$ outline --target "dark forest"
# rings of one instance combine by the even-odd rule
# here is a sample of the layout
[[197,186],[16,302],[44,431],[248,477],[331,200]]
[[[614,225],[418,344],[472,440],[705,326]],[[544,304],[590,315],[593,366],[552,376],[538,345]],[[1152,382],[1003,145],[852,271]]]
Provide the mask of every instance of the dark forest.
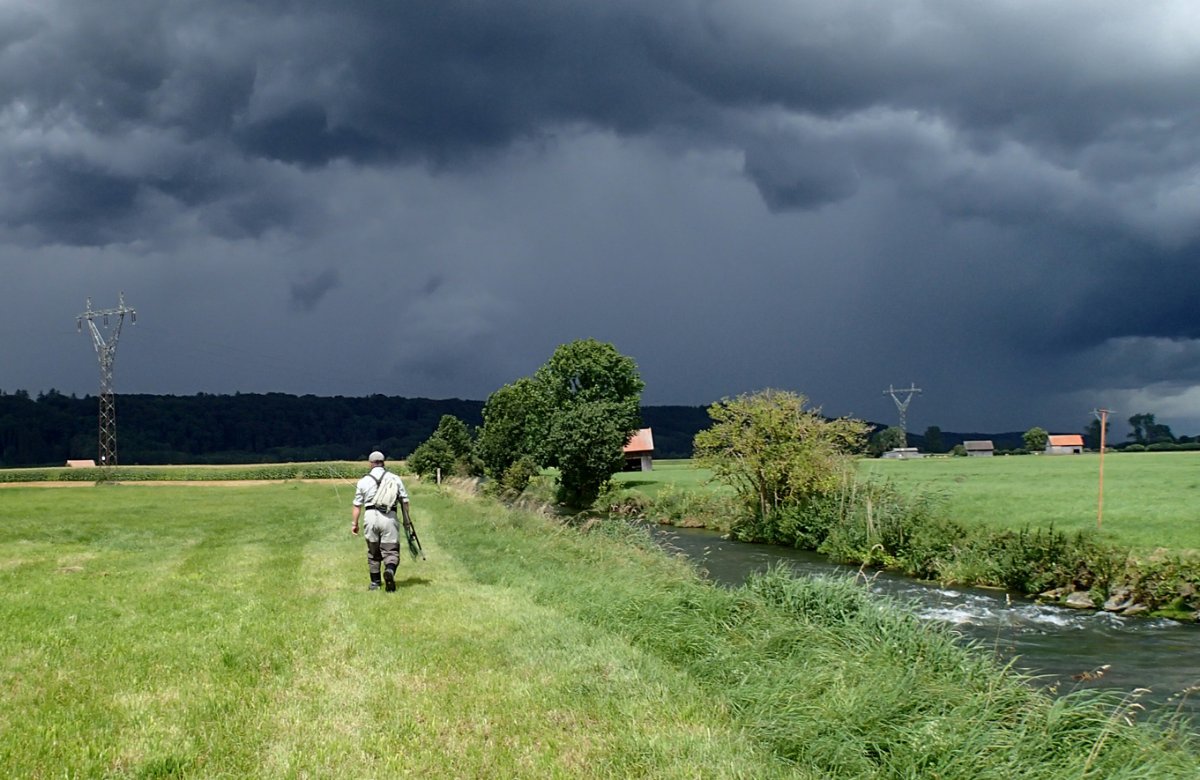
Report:
[[[393,458],[404,458],[434,431],[443,415],[454,415],[472,427],[481,425],[482,400],[408,398],[378,395],[363,397],[324,397],[276,393],[220,395],[203,393],[189,396],[133,394],[116,396],[118,462],[123,465],[179,464],[215,464],[364,459],[373,449],[380,449]],[[0,467],[57,466],[69,459],[96,458],[98,431],[98,398],[68,396],[53,390],[32,397],[24,390],[11,393],[0,392]],[[653,427],[657,458],[691,457],[693,435],[710,423],[704,407],[662,406],[642,408],[643,425]]]

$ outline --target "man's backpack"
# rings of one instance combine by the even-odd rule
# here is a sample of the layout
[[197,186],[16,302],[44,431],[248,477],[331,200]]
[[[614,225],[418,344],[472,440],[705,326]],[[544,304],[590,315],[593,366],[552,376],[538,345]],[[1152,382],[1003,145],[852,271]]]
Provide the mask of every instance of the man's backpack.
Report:
[[381,511],[391,512],[395,510],[398,502],[401,482],[398,476],[386,470],[381,477],[375,477],[372,472],[371,476],[377,482],[377,490],[370,506]]

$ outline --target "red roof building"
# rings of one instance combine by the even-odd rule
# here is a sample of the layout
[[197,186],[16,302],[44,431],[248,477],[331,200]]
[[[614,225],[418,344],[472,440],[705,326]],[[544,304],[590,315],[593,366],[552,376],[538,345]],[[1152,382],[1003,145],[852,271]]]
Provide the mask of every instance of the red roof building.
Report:
[[654,467],[652,458],[654,447],[652,432],[652,428],[643,428],[633,434],[624,447],[624,452],[626,464],[626,470],[633,471],[650,471]]
[[1048,436],[1045,452],[1048,454],[1082,454],[1084,445],[1082,435],[1078,434],[1053,435]]

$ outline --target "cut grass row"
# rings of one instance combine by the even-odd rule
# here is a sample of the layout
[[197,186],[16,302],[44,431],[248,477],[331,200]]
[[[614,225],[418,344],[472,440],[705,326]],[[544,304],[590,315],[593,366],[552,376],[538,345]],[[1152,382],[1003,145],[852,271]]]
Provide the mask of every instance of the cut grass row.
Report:
[[449,498],[419,491],[414,510],[430,560],[402,564],[400,594],[368,593],[363,542],[348,533],[350,486],[280,484],[245,487],[171,487],[105,486],[90,490],[11,489],[0,505],[0,682],[6,697],[0,716],[0,777],[375,777],[550,777],[689,776],[697,766],[714,776],[774,776],[779,772],[767,753],[741,741],[727,713],[703,698],[689,678],[622,640],[532,600],[518,588],[480,584],[439,536],[461,511]]
[[795,582],[777,573],[733,592],[705,585],[685,564],[629,540],[622,526],[603,525],[587,536],[531,515],[424,487],[414,489],[415,514],[430,560],[403,563],[400,594],[367,593],[362,541],[347,534],[350,486],[288,483],[243,487],[101,486],[91,490],[10,489],[0,505],[0,682],[6,693],[0,716],[0,776],[291,777],[431,776],[436,777],[692,777],[1191,778],[1200,768],[1195,751],[1181,735],[1126,723],[1135,710],[1097,707],[1092,696],[1053,701],[901,612],[880,608],[848,583]]

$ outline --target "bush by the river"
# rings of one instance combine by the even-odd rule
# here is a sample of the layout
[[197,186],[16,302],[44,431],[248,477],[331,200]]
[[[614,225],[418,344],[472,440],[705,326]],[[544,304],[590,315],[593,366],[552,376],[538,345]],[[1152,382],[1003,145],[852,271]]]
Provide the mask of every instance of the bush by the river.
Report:
[[1200,561],[1164,554],[1133,560],[1126,550],[1102,542],[1091,532],[1068,533],[1052,528],[999,529],[965,525],[946,516],[940,495],[923,492],[906,493],[887,480],[845,480],[841,490],[802,504],[792,504],[761,515],[718,495],[665,491],[658,497],[641,496],[612,504],[610,508],[674,525],[702,525],[723,530],[739,541],[773,544],[819,552],[838,562],[881,567],[918,578],[951,584],[993,586],[1031,596],[1054,590],[1089,592],[1098,607],[1117,587],[1126,588],[1134,602],[1176,617],[1189,616],[1200,608]]

